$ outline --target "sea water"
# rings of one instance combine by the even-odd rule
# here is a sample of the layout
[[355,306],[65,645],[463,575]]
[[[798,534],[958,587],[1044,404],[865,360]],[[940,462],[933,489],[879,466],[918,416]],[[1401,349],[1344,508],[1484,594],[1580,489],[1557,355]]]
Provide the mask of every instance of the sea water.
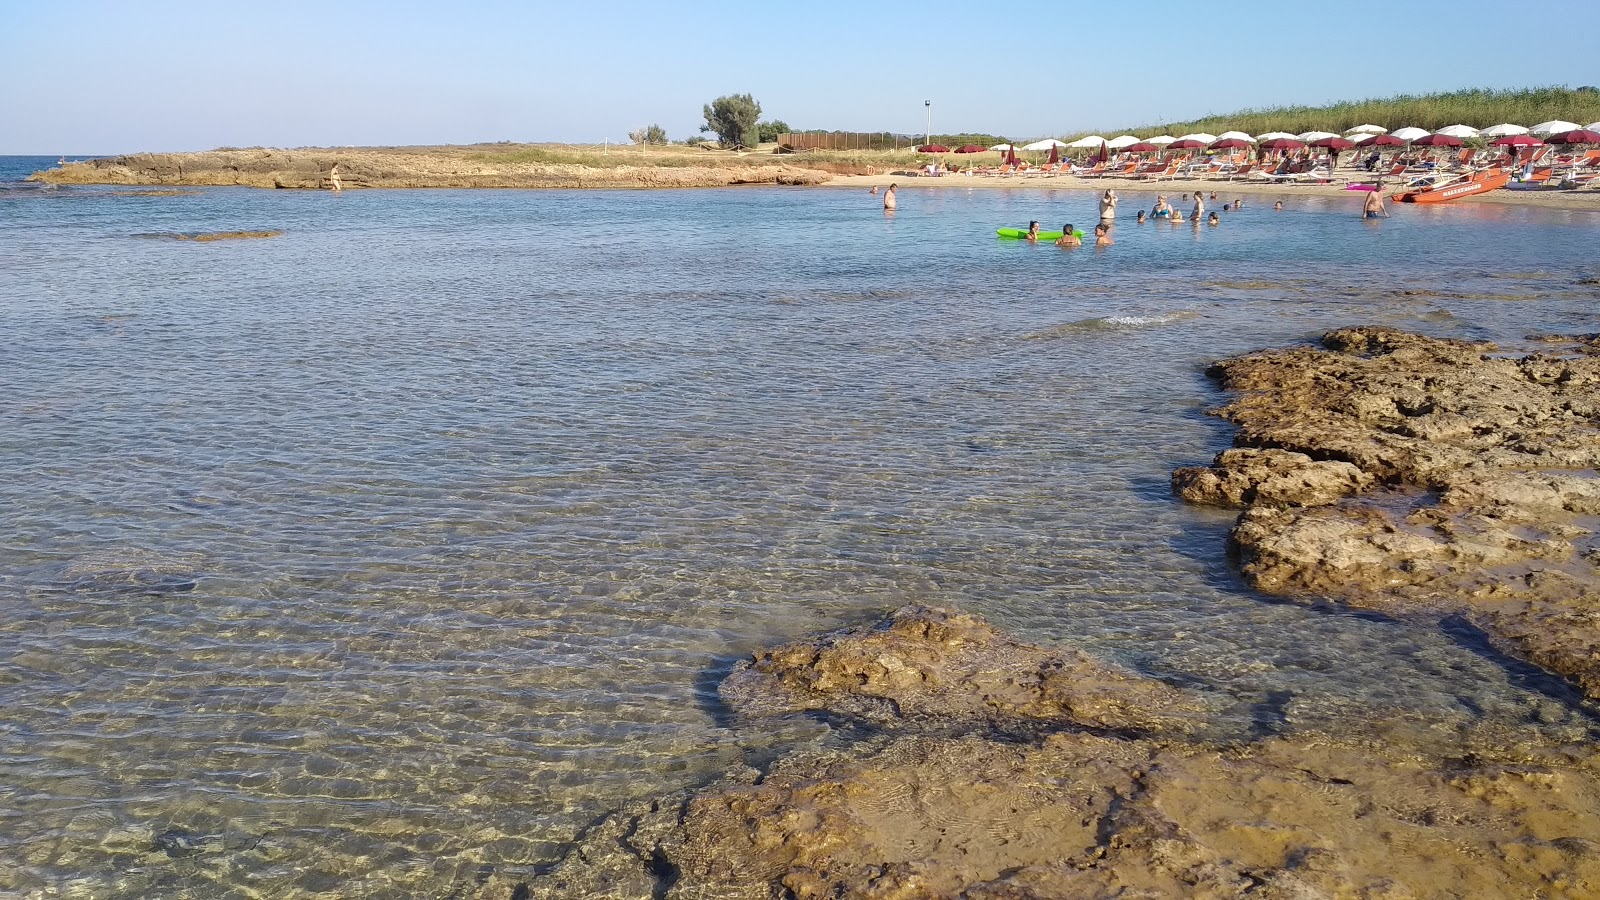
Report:
[[[717,680],[755,649],[867,620],[906,603],[941,604],[981,615],[1031,641],[1080,648],[1205,693],[1223,740],[1280,728],[1335,730],[1372,715],[1583,734],[1594,712],[1562,684],[1451,630],[1269,600],[1246,589],[1223,554],[1231,513],[1182,505],[1168,491],[1171,468],[1207,461],[1232,434],[1205,410],[1226,398],[1202,373],[1211,360],[1362,323],[1515,343],[1529,333],[1595,331],[1597,214],[1482,205],[1395,209],[1392,220],[1361,222],[1360,199],[1251,198],[1217,228],[1131,222],[1154,196],[1126,195],[1113,248],[1069,251],[994,238],[995,226],[1093,224],[1090,192],[903,189],[894,215],[860,189],[278,192],[211,188],[177,195],[104,188],[0,191],[0,894],[90,896],[460,896],[489,871],[532,872],[606,812],[830,736],[817,722],[741,723],[716,703]],[[275,238],[194,243],[161,234],[280,230]]]

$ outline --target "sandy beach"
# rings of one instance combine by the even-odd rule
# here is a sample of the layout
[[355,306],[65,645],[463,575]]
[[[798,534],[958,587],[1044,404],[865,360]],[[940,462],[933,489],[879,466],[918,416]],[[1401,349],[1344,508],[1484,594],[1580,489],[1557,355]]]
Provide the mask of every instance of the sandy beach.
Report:
[[[958,174],[935,177],[875,174],[835,176],[823,186],[868,189],[896,184],[900,191],[924,189],[1095,190],[1115,189],[1119,194],[1144,195],[1166,194],[1169,198],[1195,191],[1216,192],[1219,202],[1230,202],[1237,197],[1272,200],[1300,196],[1348,198],[1354,207],[1359,207],[1365,194],[1346,190],[1342,184],[1269,184],[1244,180],[1230,182],[1204,179],[1178,179],[1155,182],[1142,180],[1107,178],[1081,178],[1069,175],[1051,176],[990,176]],[[1573,190],[1525,191],[1502,190],[1453,201],[1461,204],[1490,203],[1600,212],[1600,189]]]

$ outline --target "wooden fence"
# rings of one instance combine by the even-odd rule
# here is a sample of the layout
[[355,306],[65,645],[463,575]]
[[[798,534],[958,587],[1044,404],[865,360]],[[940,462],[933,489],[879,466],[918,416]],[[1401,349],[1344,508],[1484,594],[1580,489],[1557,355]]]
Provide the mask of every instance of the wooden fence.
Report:
[[778,136],[778,143],[782,149],[792,151],[829,150],[892,150],[914,147],[921,141],[920,137],[885,133],[828,132],[824,133],[787,133]]

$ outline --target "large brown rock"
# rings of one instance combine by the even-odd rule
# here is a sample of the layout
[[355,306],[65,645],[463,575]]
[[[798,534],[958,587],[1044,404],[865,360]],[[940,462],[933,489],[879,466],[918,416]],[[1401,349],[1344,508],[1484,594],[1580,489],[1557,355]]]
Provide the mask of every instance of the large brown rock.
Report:
[[1219,412],[1240,427],[1235,443],[1211,468],[1178,469],[1174,489],[1194,502],[1246,507],[1230,537],[1245,577],[1260,590],[1288,596],[1333,596],[1357,606],[1403,613],[1431,610],[1462,613],[1502,645],[1551,670],[1572,678],[1592,696],[1600,698],[1600,556],[1596,532],[1600,503],[1600,358],[1593,336],[1539,339],[1545,349],[1517,358],[1490,344],[1437,339],[1380,328],[1354,328],[1329,333],[1321,346],[1264,352],[1218,363],[1211,371],[1240,395]]
[[906,606],[875,626],[844,631],[759,652],[734,670],[719,689],[730,707],[749,716],[804,710],[821,710],[882,725],[931,721],[1014,730],[1019,728],[1073,726],[1148,731],[1188,727],[1203,706],[1197,699],[1165,684],[1073,650],[1048,649],[1016,640],[975,617],[939,609]]
[[602,827],[546,876],[519,886],[502,883],[479,897],[567,897],[879,900],[1178,897],[1231,898],[1437,897],[1506,898],[1595,896],[1600,889],[1600,773],[1592,756],[1555,750],[1475,755],[1468,760],[1430,759],[1405,750],[1325,737],[1279,737],[1238,749],[1063,732],[1038,743],[1016,744],[976,738],[904,737],[854,752],[792,756],[761,778],[717,785],[680,802],[626,812]]

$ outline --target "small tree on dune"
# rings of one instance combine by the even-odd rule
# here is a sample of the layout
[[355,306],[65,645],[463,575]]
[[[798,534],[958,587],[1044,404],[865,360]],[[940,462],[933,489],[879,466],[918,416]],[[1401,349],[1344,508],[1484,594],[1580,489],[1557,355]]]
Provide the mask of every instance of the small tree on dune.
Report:
[[665,130],[658,125],[652,124],[645,127],[638,128],[629,132],[629,138],[635,144],[665,145],[669,142]]
[[749,93],[741,95],[729,95],[723,96],[704,106],[703,112],[706,122],[701,131],[716,134],[723,147],[752,146],[759,142],[759,134],[756,126],[761,112],[760,104]]
[[791,132],[789,125],[781,120],[770,120],[757,123],[758,140],[764,143],[776,141],[779,136]]

